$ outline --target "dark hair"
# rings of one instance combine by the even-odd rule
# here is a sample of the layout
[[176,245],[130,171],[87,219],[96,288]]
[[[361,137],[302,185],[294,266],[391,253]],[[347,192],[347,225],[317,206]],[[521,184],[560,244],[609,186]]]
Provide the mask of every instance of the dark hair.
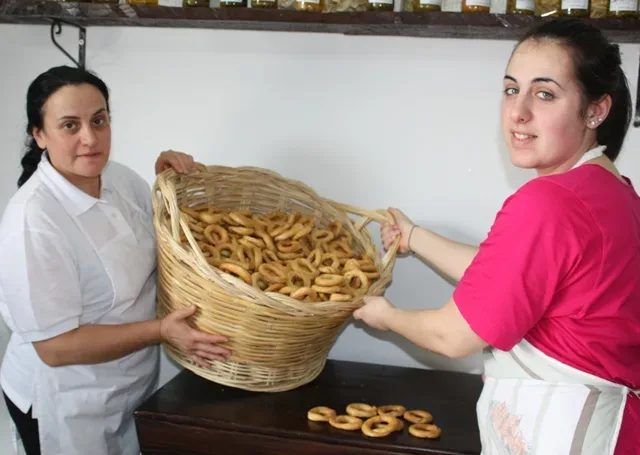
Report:
[[620,152],[632,117],[632,101],[626,78],[621,66],[621,59],[618,45],[610,43],[603,35],[599,29],[578,18],[558,18],[543,21],[529,30],[520,40],[517,45],[528,40],[540,41],[549,40],[567,47],[570,51],[573,58],[575,75],[582,88],[585,114],[589,103],[598,101],[605,95],[610,95],[612,102],[608,116],[596,130],[598,144],[606,146],[605,155],[614,162]]
[[21,161],[23,171],[18,181],[18,187],[22,186],[36,170],[41,159],[43,151],[37,144],[33,135],[33,129],[43,129],[44,105],[51,95],[61,88],[70,85],[90,84],[97,88],[104,97],[109,111],[109,97],[107,85],[99,78],[86,70],[67,66],[59,66],[50,69],[37,77],[30,85],[27,92],[26,110],[27,114],[27,126],[26,131],[28,136],[27,145],[27,150]]

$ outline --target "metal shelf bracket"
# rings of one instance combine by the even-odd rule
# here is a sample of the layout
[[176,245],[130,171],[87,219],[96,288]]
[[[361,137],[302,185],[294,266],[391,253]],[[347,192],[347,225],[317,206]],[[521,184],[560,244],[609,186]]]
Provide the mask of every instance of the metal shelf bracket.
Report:
[[[51,39],[54,45],[70,59],[78,68],[85,69],[86,36],[86,29],[78,24],[64,20],[55,18],[56,19],[51,19],[52,21],[50,33]],[[77,28],[79,32],[78,45],[78,60],[74,59],[56,40],[55,36],[62,34],[62,24],[65,24]]]

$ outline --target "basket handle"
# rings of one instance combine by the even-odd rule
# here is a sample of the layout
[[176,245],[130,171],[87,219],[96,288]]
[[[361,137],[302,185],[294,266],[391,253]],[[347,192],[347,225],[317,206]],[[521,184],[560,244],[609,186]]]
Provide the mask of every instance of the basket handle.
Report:
[[[373,211],[363,209],[351,205],[345,204],[330,200],[324,199],[333,206],[343,211],[363,217],[353,226],[358,231],[359,231],[368,225],[370,222],[375,221],[381,224],[389,223],[393,223],[394,219],[392,215],[388,210],[380,209]],[[382,259],[382,265],[384,269],[388,268],[395,258],[400,244],[400,237],[398,237],[384,255]]]

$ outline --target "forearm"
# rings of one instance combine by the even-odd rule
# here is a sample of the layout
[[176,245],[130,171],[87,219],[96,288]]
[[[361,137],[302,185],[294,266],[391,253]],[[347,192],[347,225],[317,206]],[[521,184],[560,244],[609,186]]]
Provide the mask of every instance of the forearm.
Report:
[[384,318],[387,329],[397,333],[418,346],[424,349],[452,358],[462,358],[481,351],[487,345],[471,328],[458,309],[454,301],[450,299],[444,306],[436,310],[404,310],[392,306],[387,309]]
[[386,318],[388,329],[400,335],[421,348],[443,355],[448,356],[448,341],[446,336],[445,327],[438,323],[438,319],[437,310],[406,310],[394,308],[389,310],[389,313]]
[[411,235],[409,248],[417,255],[427,262],[430,266],[457,284],[477,253],[478,248],[474,246],[456,242],[426,229],[419,227],[415,227]]
[[84,325],[76,329],[48,340],[34,343],[35,348],[42,360],[50,366],[61,366],[77,364],[93,364],[111,361],[125,356],[148,346],[162,342],[159,319],[141,322],[117,325]]

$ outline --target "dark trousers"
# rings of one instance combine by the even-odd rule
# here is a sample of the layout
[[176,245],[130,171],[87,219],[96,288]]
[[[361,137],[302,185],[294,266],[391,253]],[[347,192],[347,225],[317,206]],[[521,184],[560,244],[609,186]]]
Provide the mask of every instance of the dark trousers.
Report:
[[32,417],[31,410],[26,414],[19,410],[12,401],[3,393],[6,404],[10,415],[16,427],[27,455],[41,455],[40,449],[38,425],[38,421]]

